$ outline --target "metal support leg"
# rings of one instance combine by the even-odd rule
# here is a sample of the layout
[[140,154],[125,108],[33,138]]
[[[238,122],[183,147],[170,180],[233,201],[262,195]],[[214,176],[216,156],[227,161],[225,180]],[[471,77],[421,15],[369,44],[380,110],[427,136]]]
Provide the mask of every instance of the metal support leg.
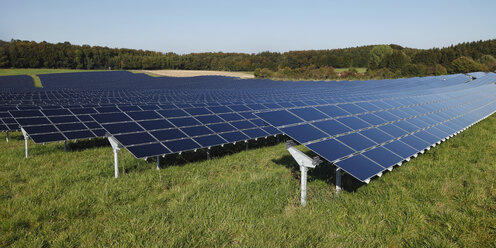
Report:
[[246,140],[245,145],[245,150],[247,151],[249,147],[249,144]]
[[9,142],[9,133],[7,130],[6,135],[6,142]]
[[64,141],[64,152],[68,151],[67,150],[67,141]]
[[307,186],[307,175],[308,167],[302,166],[300,166],[301,176],[301,205],[304,206],[306,205]]
[[307,185],[307,173],[309,168],[314,168],[323,161],[318,157],[311,158],[302,152],[295,148],[296,144],[294,141],[291,140],[286,143],[286,147],[287,149],[299,165],[300,166],[301,176],[301,205],[304,206],[306,205]]
[[29,139],[25,138],[25,158],[28,158],[29,153],[28,148],[28,140]]
[[335,185],[336,189],[336,193],[338,193],[342,190],[342,186],[341,175],[342,175],[341,170],[340,168],[336,168],[336,176],[335,174],[336,179],[336,183]]
[[207,156],[207,160],[210,160],[211,158],[210,152],[210,148],[209,147],[206,151]]
[[157,159],[156,164],[156,169],[159,170],[160,170],[160,156],[157,156],[156,159]]
[[107,137],[113,149],[114,157],[114,170],[115,178],[118,178],[119,174],[118,163],[118,153],[121,147],[121,146],[115,138],[111,136]]
[[28,158],[29,153],[28,148],[28,144],[29,136],[26,131],[22,128],[21,127],[21,131],[24,137],[25,141],[25,158]]
[[114,157],[114,172],[115,178],[118,178],[119,174],[118,163],[118,153],[119,149],[113,149]]
[[280,135],[276,135],[276,144],[279,144],[280,143],[279,136]]

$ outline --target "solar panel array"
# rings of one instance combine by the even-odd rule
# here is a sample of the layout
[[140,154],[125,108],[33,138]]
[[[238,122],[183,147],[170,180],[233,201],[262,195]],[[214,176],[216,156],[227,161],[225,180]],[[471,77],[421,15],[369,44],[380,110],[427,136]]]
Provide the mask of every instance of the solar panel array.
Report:
[[400,79],[393,80],[288,82],[254,79],[249,80],[215,76],[184,78],[154,77],[122,71],[118,72],[95,72],[40,75],[44,89],[7,88],[0,92],[0,131],[17,130],[22,127],[34,141],[38,143],[112,136],[136,157],[141,158],[182,152],[254,139],[284,133],[359,179],[365,181],[422,150],[450,136],[491,113],[496,109],[493,98],[496,79],[495,73],[468,76],[461,74],[431,77]]
[[367,182],[373,177],[380,174],[386,170],[390,170],[396,165],[452,136],[496,111],[496,74],[492,74],[471,82],[469,89],[427,95],[398,97],[373,101],[355,102],[316,106],[258,113],[256,115],[277,128],[284,133],[361,181]]
[[468,73],[466,74],[474,78],[479,78],[484,76],[488,73],[484,72],[470,72],[472,73]]
[[0,76],[0,88],[4,88],[4,89],[8,88],[15,89],[29,89],[34,88],[34,82],[32,77],[27,75],[15,75],[11,76]]

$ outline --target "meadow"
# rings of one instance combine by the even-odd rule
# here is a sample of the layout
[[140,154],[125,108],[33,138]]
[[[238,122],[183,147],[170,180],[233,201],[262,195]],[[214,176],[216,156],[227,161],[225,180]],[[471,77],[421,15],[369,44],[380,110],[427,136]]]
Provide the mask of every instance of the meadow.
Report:
[[[335,68],[335,72],[338,73],[342,72],[349,71],[350,68]],[[367,68],[360,67],[358,68],[353,68],[356,69],[358,73],[365,73],[367,70]]]
[[157,172],[154,159],[148,161],[136,159],[124,149],[119,152],[121,175],[117,180],[113,178],[112,149],[106,140],[96,139],[69,143],[65,153],[61,142],[35,146],[30,140],[30,158],[24,158],[24,141],[20,132],[10,133],[10,142],[0,141],[0,247],[79,246],[83,247],[108,246],[148,247],[152,246],[197,247],[229,246],[240,247],[300,247],[304,246],[329,247],[495,247],[496,240],[496,141],[493,137],[496,130],[496,117],[492,116],[445,142],[366,185],[359,183],[348,175],[343,176],[345,192],[334,194],[334,169],[326,163],[309,172],[307,207],[299,206],[299,170],[282,143],[276,143],[274,137],[251,144],[247,152],[243,144],[225,146],[214,151],[212,160],[206,160],[204,152],[192,152],[162,157],[162,168]]

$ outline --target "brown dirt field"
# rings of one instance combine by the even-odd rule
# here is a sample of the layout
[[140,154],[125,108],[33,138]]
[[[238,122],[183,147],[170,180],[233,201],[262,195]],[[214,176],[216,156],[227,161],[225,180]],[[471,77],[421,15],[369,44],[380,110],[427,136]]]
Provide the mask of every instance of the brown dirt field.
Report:
[[195,70],[144,70],[140,72],[142,72],[156,75],[160,76],[179,77],[185,77],[204,76],[208,75],[223,76],[235,77],[244,78],[254,78],[254,74],[247,72],[239,72],[217,71]]

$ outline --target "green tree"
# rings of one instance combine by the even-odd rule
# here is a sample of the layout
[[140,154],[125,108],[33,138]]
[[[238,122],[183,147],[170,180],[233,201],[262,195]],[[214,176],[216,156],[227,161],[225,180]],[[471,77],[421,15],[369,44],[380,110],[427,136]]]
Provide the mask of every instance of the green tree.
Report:
[[405,76],[409,77],[416,76],[423,76],[427,75],[427,67],[423,64],[407,64],[402,70],[402,75]]
[[379,68],[382,62],[385,57],[392,54],[393,50],[390,46],[386,45],[377,45],[372,48],[369,55],[368,68],[374,70]]
[[268,78],[273,76],[274,72],[271,70],[267,68],[259,69],[258,67],[254,72],[255,77],[264,78]]
[[409,63],[410,63],[410,59],[403,51],[395,50],[392,53],[384,57],[381,67],[385,67],[393,71],[399,70]]
[[5,68],[10,66],[10,62],[7,50],[3,47],[0,47],[0,66],[1,68]]
[[437,75],[435,76],[442,75],[446,75],[447,73],[447,69],[443,66],[439,64],[437,64],[433,67],[430,67],[430,71],[427,73],[430,75]]
[[472,58],[464,56],[462,56],[452,61],[451,66],[451,72],[456,73],[467,73],[471,72],[480,71],[484,69],[482,65],[479,63],[473,60]]
[[491,55],[486,55],[488,54],[481,56],[480,63],[481,63],[487,66],[490,71],[492,71],[496,70],[496,58],[495,58]]

